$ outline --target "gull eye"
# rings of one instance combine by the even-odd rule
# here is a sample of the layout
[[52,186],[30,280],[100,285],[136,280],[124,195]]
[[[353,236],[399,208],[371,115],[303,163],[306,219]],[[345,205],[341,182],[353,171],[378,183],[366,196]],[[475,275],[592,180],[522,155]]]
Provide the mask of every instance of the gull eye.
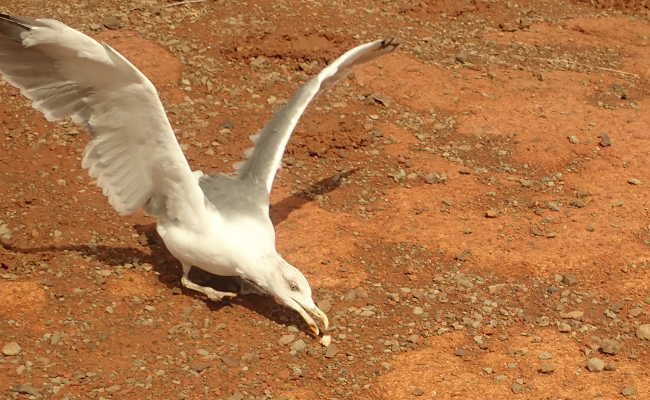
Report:
[[299,291],[299,287],[297,283],[294,281],[290,281],[288,282],[290,290],[295,292]]

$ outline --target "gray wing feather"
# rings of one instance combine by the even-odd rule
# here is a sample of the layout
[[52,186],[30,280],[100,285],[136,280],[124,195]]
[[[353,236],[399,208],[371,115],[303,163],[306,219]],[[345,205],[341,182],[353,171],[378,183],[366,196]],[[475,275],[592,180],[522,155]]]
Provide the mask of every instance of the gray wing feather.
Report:
[[298,121],[306,108],[319,92],[348,74],[354,66],[369,61],[394,50],[399,44],[392,40],[380,40],[364,44],[354,48],[345,53],[324,69],[315,77],[310,80],[295,93],[284,107],[266,125],[256,139],[256,144],[249,158],[237,167],[240,179],[262,183],[270,193],[275,175],[279,166],[288,141]]
[[33,107],[42,112],[49,121],[68,117],[89,129],[93,136],[84,153],[82,164],[97,181],[112,206],[122,215],[129,214],[144,206],[153,197],[164,203],[165,217],[186,221],[201,221],[205,210],[203,194],[176,140],[154,86],[139,70],[115,50],[55,20],[18,18],[0,14],[0,74],[10,83],[20,89],[22,94],[31,100]]

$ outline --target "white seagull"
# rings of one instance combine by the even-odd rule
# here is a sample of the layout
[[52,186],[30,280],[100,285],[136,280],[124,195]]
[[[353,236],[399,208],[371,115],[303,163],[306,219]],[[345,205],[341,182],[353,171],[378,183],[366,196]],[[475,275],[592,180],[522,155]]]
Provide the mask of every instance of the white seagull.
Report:
[[301,272],[286,261],[276,250],[274,228],[269,216],[269,194],[287,143],[299,119],[308,105],[320,91],[346,75],[353,66],[369,61],[394,50],[398,44],[392,40],[380,40],[361,45],[346,52],[300,88],[259,134],[251,137],[256,144],[233,176],[192,171],[177,141],[155,88],[145,75],[113,48],[53,19],[16,17],[0,14],[0,74],[11,84],[17,87],[49,121],[70,117],[73,121],[86,127],[92,136],[84,151],[82,165],[96,181],[111,205],[121,215],[129,215],[142,208],[157,220],[157,231],[168,249],[182,264],[183,272],[181,283],[185,287],[202,293],[214,301],[237,295],[198,285],[187,278],[193,265],[214,275],[238,276],[259,291],[273,296],[276,301],[298,312],[315,335],[319,335],[319,326],[312,317],[319,319],[327,330],[328,318],[314,303],[309,283]]

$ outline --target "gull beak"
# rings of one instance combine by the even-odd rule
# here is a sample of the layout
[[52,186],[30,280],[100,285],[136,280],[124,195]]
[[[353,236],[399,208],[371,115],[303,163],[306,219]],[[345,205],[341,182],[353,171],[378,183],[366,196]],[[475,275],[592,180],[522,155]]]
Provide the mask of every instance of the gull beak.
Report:
[[310,307],[303,307],[300,303],[296,302],[297,307],[293,307],[301,316],[307,324],[314,335],[315,336],[319,336],[320,332],[320,329],[318,325],[314,320],[311,315],[312,315],[322,322],[324,331],[328,330],[329,326],[329,320],[326,314],[321,310],[317,306],[313,305]]

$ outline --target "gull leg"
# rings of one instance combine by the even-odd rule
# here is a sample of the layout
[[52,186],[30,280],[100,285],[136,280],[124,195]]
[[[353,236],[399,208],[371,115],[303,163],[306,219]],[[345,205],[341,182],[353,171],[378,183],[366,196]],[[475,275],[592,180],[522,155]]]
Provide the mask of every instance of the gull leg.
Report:
[[189,280],[188,276],[192,265],[183,264],[183,275],[181,279],[181,284],[185,287],[192,290],[200,292],[206,295],[210,300],[217,301],[221,300],[226,297],[231,298],[237,296],[237,293],[232,292],[218,291],[210,287],[201,286]]

